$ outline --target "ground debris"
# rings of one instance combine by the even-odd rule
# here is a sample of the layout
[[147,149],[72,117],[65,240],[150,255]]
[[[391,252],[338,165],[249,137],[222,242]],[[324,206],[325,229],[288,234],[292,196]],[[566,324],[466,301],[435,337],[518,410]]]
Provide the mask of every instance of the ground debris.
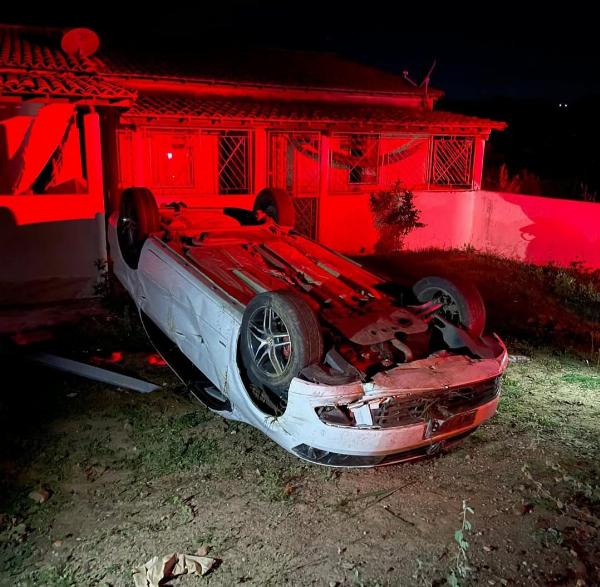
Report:
[[509,354],[508,358],[510,363],[523,363],[530,362],[531,358],[525,355],[517,355]]
[[203,576],[210,572],[218,562],[216,558],[175,553],[161,557],[155,556],[143,565],[134,569],[133,576],[135,587],[158,587],[166,581],[188,573]]
[[208,554],[209,550],[209,546],[204,544],[203,544],[197,548],[196,554],[197,556],[204,557]]
[[28,497],[34,501],[41,504],[47,501],[51,497],[52,493],[51,491],[43,487],[39,487],[28,494]]

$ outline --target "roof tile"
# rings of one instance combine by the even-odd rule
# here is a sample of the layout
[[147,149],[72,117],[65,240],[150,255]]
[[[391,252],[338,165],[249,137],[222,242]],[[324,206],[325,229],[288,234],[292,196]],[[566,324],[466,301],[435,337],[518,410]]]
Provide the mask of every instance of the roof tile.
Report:
[[196,119],[229,121],[250,119],[260,121],[278,121],[297,122],[303,121],[330,122],[339,122],[400,125],[414,127],[435,125],[453,127],[492,128],[503,129],[505,124],[496,121],[437,110],[421,110],[388,106],[355,104],[328,102],[310,102],[232,99],[197,96],[186,94],[140,94],[137,101],[125,115],[130,118],[135,116],[162,117],[181,119],[189,118]]
[[105,100],[111,101],[132,99],[137,94],[119,84],[103,79],[97,71],[99,61],[95,58],[84,58],[67,55],[60,48],[60,31],[49,29],[31,29],[23,27],[0,26],[0,95],[9,96],[37,96],[67,98]]
[[81,72],[93,73],[97,71],[100,63],[98,57],[76,57],[65,54],[60,48],[61,30],[10,26],[0,26],[0,66],[4,68],[10,67],[15,68],[37,69],[46,71]]
[[64,74],[58,75],[51,73],[47,74],[43,72],[9,73],[0,73],[0,95],[11,96],[33,96],[74,98],[87,99],[99,99],[111,101],[116,100],[129,100],[135,97],[134,93],[114,83],[104,80],[97,76],[86,75],[82,76]]

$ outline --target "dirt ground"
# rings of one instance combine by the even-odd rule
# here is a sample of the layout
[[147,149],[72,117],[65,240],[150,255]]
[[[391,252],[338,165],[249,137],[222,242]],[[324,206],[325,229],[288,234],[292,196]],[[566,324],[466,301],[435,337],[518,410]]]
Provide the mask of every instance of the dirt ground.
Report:
[[[129,310],[123,309],[64,330],[52,350],[75,358],[108,357],[117,350],[124,355],[113,367],[161,384],[162,390],[145,396],[23,363],[5,361],[0,410],[0,585],[133,585],[132,569],[154,556],[177,552],[193,554],[201,547],[221,562],[206,578],[186,577],[173,584],[188,585],[467,585],[600,585],[600,374],[595,361],[596,351],[574,327],[596,330],[597,316],[548,286],[546,274],[528,273],[521,278],[530,286],[519,292],[513,285],[522,270],[513,268],[504,290],[483,288],[493,327],[508,338],[512,353],[527,355],[531,360],[513,363],[506,374],[499,414],[449,453],[432,460],[368,470],[335,470],[307,464],[288,454],[249,426],[228,422],[191,400],[166,367],[147,365],[150,349]],[[431,265],[464,270],[465,261],[459,253],[442,258],[408,255],[396,257],[386,267],[410,274],[429,260]],[[471,259],[471,266],[495,275],[492,259]],[[509,303],[523,314],[528,326],[504,314]],[[31,500],[28,493],[42,489],[51,495],[43,504]],[[537,307],[553,308],[550,321],[540,323]],[[524,297],[519,304],[511,301],[516,293]]]

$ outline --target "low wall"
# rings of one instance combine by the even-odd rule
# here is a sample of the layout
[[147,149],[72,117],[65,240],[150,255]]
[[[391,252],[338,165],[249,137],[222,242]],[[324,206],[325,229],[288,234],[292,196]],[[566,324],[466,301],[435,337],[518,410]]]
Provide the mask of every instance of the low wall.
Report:
[[577,261],[590,268],[600,268],[600,203],[595,203],[517,194],[482,191],[477,197],[478,201],[470,244],[478,250],[489,251],[538,264],[546,264],[550,262],[565,266]]
[[[413,231],[405,240],[405,248],[411,250],[430,248],[460,248],[471,245],[475,249],[538,264],[553,263],[566,266],[576,261],[592,269],[600,268],[600,204],[527,195],[484,191],[457,191],[453,192],[415,192],[415,205],[421,212],[421,220],[426,226]],[[349,254],[371,253],[380,235],[374,227],[367,194],[328,196],[321,200],[320,240],[327,245]]]
[[0,305],[43,303],[69,299],[88,298],[94,295],[94,288],[98,281],[97,260],[106,258],[104,208],[102,198],[82,194],[63,196],[0,196]]

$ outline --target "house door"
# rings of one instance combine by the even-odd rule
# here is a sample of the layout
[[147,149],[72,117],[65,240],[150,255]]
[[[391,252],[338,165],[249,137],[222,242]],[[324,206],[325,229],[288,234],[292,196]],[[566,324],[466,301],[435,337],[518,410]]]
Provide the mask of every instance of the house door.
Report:
[[295,228],[299,233],[314,239],[318,237],[318,228],[320,169],[320,137],[318,133],[289,132],[271,132],[269,143],[269,171],[270,185],[285,190],[293,196],[294,203],[296,210],[296,224]]

